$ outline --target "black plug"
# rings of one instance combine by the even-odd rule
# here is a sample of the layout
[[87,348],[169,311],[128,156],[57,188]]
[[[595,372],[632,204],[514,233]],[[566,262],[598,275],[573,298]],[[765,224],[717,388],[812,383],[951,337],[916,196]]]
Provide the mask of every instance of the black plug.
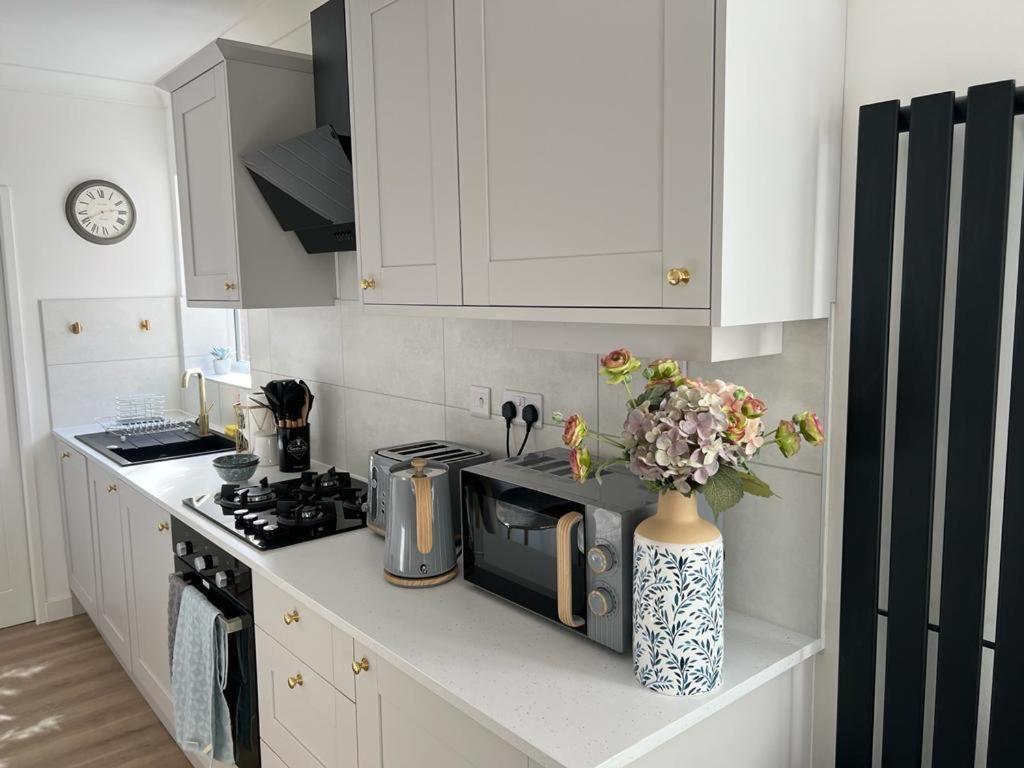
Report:
[[503,402],[501,410],[501,414],[505,421],[506,425],[506,451],[507,457],[511,458],[510,447],[510,436],[512,423],[518,412],[516,404],[510,400]]
[[527,443],[532,427],[539,419],[539,413],[537,408],[532,404],[528,404],[523,408],[522,417],[526,425],[526,434],[517,454],[517,456],[521,455]]

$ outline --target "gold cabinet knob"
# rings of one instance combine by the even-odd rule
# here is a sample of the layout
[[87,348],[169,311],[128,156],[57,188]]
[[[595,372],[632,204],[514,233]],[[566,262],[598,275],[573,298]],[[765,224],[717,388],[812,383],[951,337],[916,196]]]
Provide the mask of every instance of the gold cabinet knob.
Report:
[[689,283],[691,279],[691,274],[688,269],[682,268],[671,268],[666,274],[666,279],[669,284],[673,286],[681,284],[685,285]]
[[234,282],[224,281],[224,287],[225,291],[232,291],[236,289],[236,285]]
[[64,460],[70,458],[71,454],[67,451],[62,451],[60,454],[60,459]]
[[371,275],[370,277],[361,279],[360,285],[363,291],[373,289],[377,286],[376,285],[375,280]]
[[364,656],[358,661],[353,661],[351,665],[352,670],[355,675],[359,674],[363,671],[368,671],[369,667],[369,663],[368,659]]
[[301,673],[297,673],[296,675],[287,677],[287,681],[289,689],[293,689],[297,686],[302,686],[304,683],[304,681]]
[[69,331],[73,334],[77,335],[82,333],[84,329],[83,325],[80,322],[76,321],[69,324]]
[[109,493],[117,491],[118,488],[116,484],[108,484],[105,490]]
[[139,328],[143,331],[147,331],[151,330],[151,325],[149,319],[144,319],[139,322]]
[[170,525],[166,522],[160,522],[158,525],[158,530],[159,532],[163,532],[169,530]]
[[300,618],[299,613],[296,609],[294,609],[284,614],[283,618],[285,625],[290,625],[294,623],[299,622]]

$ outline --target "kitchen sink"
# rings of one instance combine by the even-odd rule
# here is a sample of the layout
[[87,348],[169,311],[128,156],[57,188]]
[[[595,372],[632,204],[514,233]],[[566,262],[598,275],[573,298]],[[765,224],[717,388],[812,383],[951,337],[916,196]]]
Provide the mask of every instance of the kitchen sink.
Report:
[[195,427],[153,433],[122,436],[109,432],[103,432],[78,435],[75,438],[121,466],[128,466],[221,452],[234,449],[234,440],[213,432],[204,436],[198,434]]

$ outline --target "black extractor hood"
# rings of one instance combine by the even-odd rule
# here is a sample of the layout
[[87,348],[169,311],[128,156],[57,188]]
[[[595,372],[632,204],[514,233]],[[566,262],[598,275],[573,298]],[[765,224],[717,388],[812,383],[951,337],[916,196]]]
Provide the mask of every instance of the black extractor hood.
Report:
[[331,0],[311,12],[316,129],[241,158],[282,228],[295,233],[308,253],[321,253],[356,250],[356,245],[346,33],[344,0]]

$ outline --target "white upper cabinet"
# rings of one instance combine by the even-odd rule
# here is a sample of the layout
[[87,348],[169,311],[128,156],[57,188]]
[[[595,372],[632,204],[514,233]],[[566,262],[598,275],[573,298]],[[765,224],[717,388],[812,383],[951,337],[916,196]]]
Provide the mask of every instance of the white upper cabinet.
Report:
[[375,286],[363,294],[367,303],[456,305],[462,303],[462,283],[460,259],[459,204],[453,13],[452,0],[351,0],[350,6],[354,133],[359,139],[355,155],[359,217],[358,244],[364,280],[373,279]]
[[[455,0],[464,304],[475,305],[709,308],[714,54],[714,4],[710,2],[639,2]],[[667,286],[663,275],[672,268],[687,269],[692,277],[687,285]]]
[[335,263],[332,254],[308,254],[294,233],[282,229],[240,158],[315,129],[311,57],[218,39],[179,66],[157,84],[171,95],[186,297],[190,307],[258,308],[331,305],[335,299]]
[[846,0],[436,0],[352,0],[350,26],[359,241],[365,304],[409,305],[380,311],[445,314],[568,324],[704,327],[737,355],[769,351],[778,344],[781,321],[827,317],[832,299],[837,232]]

